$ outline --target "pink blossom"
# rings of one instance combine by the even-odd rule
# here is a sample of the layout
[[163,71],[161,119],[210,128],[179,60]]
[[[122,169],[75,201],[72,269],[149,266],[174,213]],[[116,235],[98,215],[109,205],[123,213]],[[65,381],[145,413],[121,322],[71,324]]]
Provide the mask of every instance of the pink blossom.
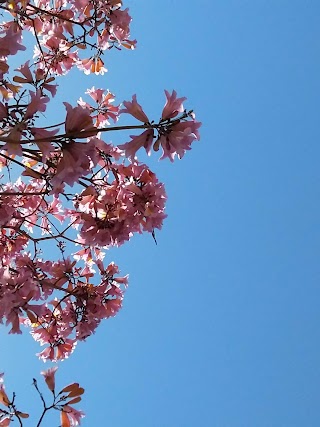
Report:
[[117,147],[107,143],[100,139],[101,134],[100,133],[95,137],[90,137],[87,144],[91,147],[90,156],[91,159],[95,165],[99,165],[103,167],[106,166],[106,158],[112,158],[118,160],[124,153]]
[[56,351],[56,356],[54,360],[63,360],[69,357],[72,352],[73,352],[75,348],[77,343],[75,339],[64,339],[65,342],[56,346],[57,352]]
[[113,10],[113,13],[110,15],[110,19],[112,24],[111,30],[112,28],[112,35],[116,40],[120,42],[127,41],[130,34],[129,25],[131,21],[131,18],[128,12],[128,8],[124,10],[116,9],[117,10]]
[[69,419],[70,422],[70,426],[76,426],[80,425],[81,421],[81,417],[82,419],[85,415],[84,412],[80,411],[79,411],[68,405],[64,405],[63,410],[67,415]]
[[94,128],[92,119],[90,115],[90,111],[86,108],[82,108],[81,106],[73,107],[68,103],[64,102],[67,112],[65,124],[65,129],[67,134],[74,134],[86,130],[90,132],[86,133],[87,136],[90,136],[91,131],[96,132],[96,129]]
[[0,56],[15,55],[20,50],[25,51],[26,47],[20,43],[22,39],[22,32],[18,25],[13,21],[12,21],[2,26],[5,28],[0,32],[6,34],[0,38]]
[[86,93],[86,94],[90,95],[91,98],[99,104],[101,104],[104,100],[104,94],[105,90],[103,89],[95,89],[94,85],[92,88],[87,90]]
[[37,68],[35,72],[36,81],[39,82],[42,80],[43,80],[42,85],[43,89],[48,90],[51,94],[52,97],[54,97],[56,93],[58,85],[56,84],[50,84],[55,80],[54,77],[49,77],[48,79],[47,73],[48,72],[40,68]]
[[79,59],[77,51],[71,51],[67,41],[53,35],[50,34],[50,36],[47,35],[43,37],[42,42],[42,52],[36,45],[34,57],[42,57],[43,61],[39,62],[38,67],[48,69],[54,72],[60,75],[66,74],[71,68],[79,62]]
[[52,202],[49,207],[48,210],[53,217],[57,219],[62,223],[64,220],[65,219],[64,210],[60,201],[57,197],[54,197]]
[[31,91],[29,91],[31,99],[28,105],[25,115],[25,119],[27,119],[33,116],[37,111],[44,112],[46,109],[46,105],[49,101],[50,100],[48,96],[43,96],[41,90],[37,89],[35,93]]
[[152,232],[156,228],[161,228],[163,220],[166,216],[164,212],[166,197],[163,186],[148,169],[145,165],[138,165],[132,164],[126,167],[120,165],[117,167],[118,177],[113,183],[101,189],[100,193],[97,197],[93,194],[85,198],[80,197],[77,206],[81,212],[81,222],[80,237],[87,246],[119,246],[132,237],[133,233],[144,230]]
[[200,136],[198,130],[201,125],[201,122],[191,121],[182,121],[170,127],[167,132],[161,135],[154,145],[156,150],[161,145],[163,153],[160,159],[168,158],[172,163],[174,160],[176,154],[180,160],[184,155],[186,151],[191,150],[191,143],[195,140],[200,140]]
[[1,418],[0,423],[0,427],[9,427],[9,426],[11,422],[11,417],[10,415],[6,415],[2,417]]
[[150,155],[154,136],[154,132],[153,129],[147,129],[141,134],[137,136],[133,135],[130,135],[131,141],[128,142],[124,144],[119,145],[118,147],[123,150],[125,151],[125,156],[131,160],[132,162],[134,159],[137,151],[142,147],[144,147],[147,154]]
[[44,377],[46,383],[49,389],[49,390],[53,392],[55,388],[55,372],[57,371],[58,367],[59,366],[54,366],[45,371],[42,371],[41,373]]
[[0,121],[1,121],[8,116],[8,110],[6,106],[0,102]]
[[85,74],[95,73],[97,75],[104,75],[104,73],[108,71],[104,66],[104,62],[102,61],[100,57],[93,57],[91,58],[84,59],[82,60],[77,62],[77,65],[80,70],[84,71]]
[[19,317],[20,311],[19,309],[13,309],[7,314],[6,318],[7,318],[6,326],[7,325],[10,323],[11,323],[12,327],[9,332],[9,334],[22,334],[22,332],[20,328],[20,321]]
[[87,175],[90,169],[90,161],[89,154],[90,156],[91,147],[86,143],[78,143],[71,141],[63,145],[62,151],[62,155],[60,159],[56,168],[55,174],[51,180],[51,184],[55,187],[61,184],[65,183],[71,186],[82,176]]
[[[106,70],[101,56],[103,51],[112,47],[132,49],[136,42],[129,39],[130,16],[127,9],[121,10],[122,0],[93,1],[83,0],[54,0],[35,0],[35,9],[24,0],[7,3],[14,21],[0,25],[0,77],[4,77],[0,91],[6,102],[0,103],[0,118],[5,160],[0,165],[10,167],[10,162],[25,169],[15,184],[2,184],[0,199],[0,322],[9,325],[10,333],[21,333],[20,325],[29,326],[33,337],[45,349],[38,355],[44,360],[56,361],[69,357],[78,342],[92,335],[102,320],[116,315],[121,308],[128,281],[128,276],[119,276],[119,268],[111,262],[106,268],[103,263],[104,255],[103,248],[122,245],[136,233],[151,232],[161,228],[165,217],[166,194],[164,186],[147,166],[137,162],[135,157],[138,150],[143,147],[147,154],[162,147],[162,158],[168,157],[172,161],[176,155],[181,158],[199,136],[198,130],[200,123],[195,122],[194,117],[183,109],[184,98],[177,98],[176,92],[165,91],[166,101],[159,124],[151,122],[134,94],[131,101],[124,101],[122,111],[140,121],[141,135],[130,136],[130,141],[117,147],[102,141],[99,128],[119,119],[120,108],[114,104],[114,95],[108,91],[93,87],[86,92],[92,99],[88,103],[80,99],[76,108],[65,102],[66,112],[65,123],[45,128],[35,127],[41,112],[45,111],[49,100],[56,92],[55,76],[64,74],[76,65],[86,73],[103,74]],[[22,29],[37,35],[34,69],[29,67],[29,61],[16,70],[18,75],[7,77],[8,70],[7,57],[25,49],[22,43]],[[41,244],[51,238],[62,253],[62,260],[53,261],[40,258]],[[62,412],[64,425],[78,425],[84,413],[75,410],[64,401],[59,407]],[[42,372],[48,387],[53,392],[55,388],[55,367]],[[72,242],[80,247],[70,260],[64,252]],[[90,58],[80,59],[81,51],[90,48]],[[8,426],[10,420],[1,417],[0,425]],[[57,133],[64,125],[66,134],[56,137]],[[77,183],[77,188],[64,191],[64,185],[73,186]],[[92,280],[96,269],[101,282]],[[28,97],[24,84],[33,87]],[[124,154],[132,161],[128,166]],[[40,232],[47,235],[42,239]]]
[[122,300],[120,299],[109,299],[111,300],[107,300],[104,305],[107,318],[112,317],[116,315],[120,309],[122,304]]
[[42,153],[42,162],[45,162],[48,157],[49,157],[50,153],[54,152],[54,147],[50,141],[49,140],[43,141],[41,141],[42,138],[45,139],[52,137],[52,138],[58,133],[59,129],[50,130],[50,131],[43,128],[37,128],[33,127],[29,129],[31,133],[34,137],[36,141],[35,142]]
[[18,71],[25,77],[20,77],[16,76],[14,79],[14,81],[21,83],[33,83],[33,79],[32,74],[30,70],[29,61],[26,62],[26,63],[22,65],[17,69],[14,71]]
[[183,97],[179,98],[176,97],[177,93],[174,89],[171,95],[170,94],[166,89],[165,93],[167,100],[162,112],[162,117],[160,117],[164,120],[170,119],[176,116],[184,111],[183,103],[187,98]]
[[105,95],[105,90],[101,89],[96,89],[93,87],[85,92],[93,99],[98,103],[97,107],[94,107],[81,99],[83,98],[78,99],[78,104],[82,106],[83,108],[87,108],[93,113],[92,118],[95,119],[95,127],[102,127],[110,124],[109,122],[109,118],[113,119],[114,123],[118,120],[119,110],[119,106],[111,105],[114,101],[114,95],[108,91]]
[[148,123],[149,121],[148,117],[147,117],[142,108],[140,104],[137,101],[135,93],[132,97],[132,102],[128,101],[124,101],[123,103],[126,108],[120,110],[120,113],[126,113],[131,115],[137,119],[138,120],[144,123]]
[[5,145],[2,146],[2,149],[6,150],[8,154],[13,155],[22,156],[22,148],[20,142],[21,139],[27,128],[27,123],[23,121],[15,124],[8,132],[8,137],[9,141],[7,141]]
[[54,348],[52,347],[48,347],[41,351],[41,352],[36,354],[37,356],[45,362],[48,360],[54,360]]

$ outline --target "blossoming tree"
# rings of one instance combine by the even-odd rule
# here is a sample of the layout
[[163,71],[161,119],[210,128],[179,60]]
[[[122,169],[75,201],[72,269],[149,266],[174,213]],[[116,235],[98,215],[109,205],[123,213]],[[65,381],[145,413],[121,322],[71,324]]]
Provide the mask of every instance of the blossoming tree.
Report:
[[[2,99],[0,103],[0,163],[2,170],[0,189],[0,248],[1,254],[0,277],[0,321],[9,327],[9,333],[21,334],[21,324],[31,329],[31,336],[45,348],[37,355],[42,359],[56,362],[70,356],[79,340],[84,340],[93,333],[102,320],[116,315],[121,307],[125,288],[129,282],[127,276],[121,276],[117,265],[104,263],[104,250],[110,247],[117,247],[128,241],[135,233],[149,232],[154,236],[155,230],[161,229],[165,214],[166,196],[164,186],[150,169],[136,158],[138,151],[143,148],[148,155],[161,149],[161,159],[182,158],[194,140],[198,140],[200,123],[196,121],[194,113],[185,109],[183,103],[186,99],[165,90],[165,104],[158,121],[150,120],[133,94],[131,101],[125,101],[119,106],[114,103],[115,96],[107,90],[93,87],[86,92],[87,102],[80,97],[77,106],[64,101],[65,119],[59,123],[51,122],[41,126],[41,116],[57,93],[57,81],[75,66],[86,75],[105,73],[103,55],[110,49],[135,49],[136,41],[130,38],[130,17],[128,9],[123,9],[121,0],[0,0],[0,6],[5,22],[0,25],[0,88]],[[34,385],[42,401],[43,411],[36,426],[40,426],[45,415],[51,409],[58,409],[62,426],[78,425],[83,414],[70,406],[80,401],[83,390],[77,383],[66,386],[58,393],[55,388],[55,367],[43,372],[46,383],[53,396],[51,404],[45,401],[35,379]],[[1,382],[0,387],[0,426],[6,427],[15,421],[21,426],[28,415],[16,407],[14,395],[10,398]],[[9,59],[17,59],[20,52],[28,49],[23,40],[23,32],[29,32],[34,38],[34,57],[13,70]],[[112,145],[104,140],[108,133],[124,129],[134,130],[129,140],[118,146]],[[48,241],[56,246],[58,255],[55,261],[47,258],[45,245]],[[124,113],[132,118],[132,125],[120,126],[117,122]],[[68,253],[70,245],[76,246],[73,252]]]

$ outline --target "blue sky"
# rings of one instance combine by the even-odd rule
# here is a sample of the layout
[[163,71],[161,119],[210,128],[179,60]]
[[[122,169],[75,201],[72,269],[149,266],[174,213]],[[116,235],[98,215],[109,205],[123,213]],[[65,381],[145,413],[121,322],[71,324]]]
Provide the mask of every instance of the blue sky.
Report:
[[[132,34],[139,42],[135,52],[111,52],[104,62],[109,71],[104,77],[90,79],[79,72],[72,73],[61,86],[56,105],[66,100],[72,103],[91,85],[108,88],[116,94],[119,102],[135,93],[149,115],[158,118],[164,101],[163,89],[176,89],[179,95],[188,97],[187,108],[193,108],[202,124],[200,143],[196,142],[182,161],[172,164],[151,159],[150,164],[166,184],[168,196],[168,218],[155,246],[151,236],[137,236],[128,244],[110,254],[124,272],[130,273],[130,284],[122,311],[116,318],[105,322],[93,338],[80,344],[70,359],[60,364],[56,379],[61,386],[76,380],[87,389],[82,406],[87,415],[82,426],[131,427],[311,427],[320,425],[320,354],[319,309],[320,287],[319,169],[320,29],[319,25],[320,3],[314,0],[258,0],[191,1],[165,0],[145,3],[126,1],[133,17]],[[46,367],[33,356],[40,349],[27,333],[22,337],[8,336],[1,327],[2,348],[0,366],[6,372],[8,389],[17,391],[24,408],[37,406],[30,386],[32,377]],[[123,141],[120,135],[115,135],[113,141]]]

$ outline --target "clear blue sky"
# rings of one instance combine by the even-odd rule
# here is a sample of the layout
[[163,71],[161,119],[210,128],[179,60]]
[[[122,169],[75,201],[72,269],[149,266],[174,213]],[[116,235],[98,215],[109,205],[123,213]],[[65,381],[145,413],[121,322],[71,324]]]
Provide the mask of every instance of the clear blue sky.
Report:
[[[316,0],[219,0],[139,2],[126,1],[133,17],[132,33],[139,41],[137,51],[112,54],[104,61],[110,73],[92,80],[79,72],[73,73],[63,88],[71,94],[58,96],[57,103],[66,100],[72,103],[91,85],[108,88],[121,100],[130,98],[134,92],[147,112],[157,118],[163,105],[163,89],[176,89],[179,95],[188,97],[187,108],[193,108],[203,124],[200,140],[180,163],[152,161],[152,167],[167,185],[169,216],[155,246],[150,236],[139,236],[110,255],[131,278],[123,309],[117,318],[105,322],[94,337],[79,345],[72,357],[61,364],[57,376],[60,386],[77,379],[87,390],[82,406],[87,414],[82,426],[130,427],[315,427],[320,425],[320,331],[319,327],[320,271],[319,169],[320,43],[320,2]],[[46,367],[33,356],[39,347],[27,333],[22,337],[7,336],[1,327],[2,348],[0,355],[0,367],[6,372],[8,389],[16,391],[23,401],[37,408],[30,379]],[[43,426],[59,425],[56,420]],[[113,141],[122,141],[118,134]]]

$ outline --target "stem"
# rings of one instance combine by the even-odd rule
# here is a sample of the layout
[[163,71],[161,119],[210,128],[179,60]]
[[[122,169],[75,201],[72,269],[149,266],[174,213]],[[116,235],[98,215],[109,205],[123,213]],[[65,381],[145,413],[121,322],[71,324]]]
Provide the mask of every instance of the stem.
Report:
[[36,426],[37,427],[39,427],[40,426],[43,419],[45,415],[48,410],[49,409],[45,408],[42,413]]
[[[15,159],[8,156],[3,153],[0,153],[0,157],[1,156],[7,159],[8,160],[13,162],[24,168],[30,170],[33,174],[35,171],[33,169],[27,166]],[[38,172],[35,172],[39,174],[39,176],[41,176],[43,175]]]
[[[61,134],[54,136],[42,138],[38,138],[31,140],[21,140],[19,144],[27,144],[41,142],[57,142],[64,138],[77,139],[88,138],[88,135],[91,130],[84,130],[77,133],[78,134],[72,133],[67,133]],[[115,126],[104,128],[98,128],[92,129],[92,132],[96,131],[96,133],[102,132],[106,132],[123,130],[146,129],[153,129],[157,128],[160,124],[143,124],[141,125]],[[16,143],[16,141],[8,137],[0,137],[0,141],[3,142]],[[90,135],[93,136],[95,135]]]
[[45,195],[49,193],[48,189],[47,191],[43,192],[24,192],[26,193],[18,192],[1,192],[0,190],[0,196],[6,195],[11,196],[18,196],[41,195]]

